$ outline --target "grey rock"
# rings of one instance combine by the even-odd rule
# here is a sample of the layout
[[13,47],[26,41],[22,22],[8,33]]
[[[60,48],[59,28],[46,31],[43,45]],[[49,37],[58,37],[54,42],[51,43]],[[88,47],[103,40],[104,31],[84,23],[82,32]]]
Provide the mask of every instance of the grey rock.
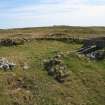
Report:
[[49,75],[53,76],[56,80],[60,82],[64,82],[64,81],[68,75],[66,74],[68,74],[66,65],[64,63],[62,58],[64,57],[59,54],[57,55],[56,55],[50,59],[46,60],[43,61],[44,66],[45,67],[43,68],[47,70]]
[[17,65],[15,63],[11,62],[9,62],[6,58],[2,57],[4,58],[0,58],[0,69],[7,70],[11,70]]

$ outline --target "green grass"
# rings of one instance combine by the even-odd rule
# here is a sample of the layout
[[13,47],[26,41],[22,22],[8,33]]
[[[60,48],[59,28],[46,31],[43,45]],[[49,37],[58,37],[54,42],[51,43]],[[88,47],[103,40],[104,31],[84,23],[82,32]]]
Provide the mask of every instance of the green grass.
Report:
[[[6,72],[1,70],[0,73],[0,105],[105,105],[105,61],[101,61],[99,62],[95,61],[91,61],[84,57],[80,58],[74,53],[68,54],[70,55],[65,56],[64,61],[67,66],[70,73],[68,79],[69,80],[64,83],[63,84],[59,83],[47,74],[46,70],[43,69],[42,61],[45,59],[54,55],[56,51],[61,52],[76,51],[74,50],[78,49],[81,45],[66,43],[58,41],[46,41],[42,40],[44,41],[33,41],[29,43],[25,43],[24,45],[22,45],[14,47],[0,47],[0,56],[2,56],[7,58],[12,61],[16,62],[17,66],[13,71],[8,71]],[[30,66],[29,70],[23,70],[20,64],[24,63],[25,61]]]

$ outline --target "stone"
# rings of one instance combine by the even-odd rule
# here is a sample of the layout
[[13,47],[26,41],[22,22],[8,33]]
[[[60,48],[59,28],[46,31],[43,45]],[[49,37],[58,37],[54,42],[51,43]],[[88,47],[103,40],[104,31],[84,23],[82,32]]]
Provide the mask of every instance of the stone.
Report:
[[12,62],[9,62],[6,58],[2,57],[4,58],[0,58],[0,69],[7,70],[11,70],[17,65]]
[[67,72],[67,68],[65,64],[64,63],[62,58],[64,57],[59,54],[57,55],[56,55],[53,57],[47,60],[44,60],[43,65],[44,63],[44,68],[47,70],[49,75],[53,76],[56,80],[60,82],[64,82],[65,78],[69,75],[67,75],[68,73]]
[[28,64],[25,63],[23,66],[23,70],[28,70],[29,68]]
[[0,45],[3,46],[10,46],[23,45],[25,41],[22,39],[17,38],[15,39],[5,38],[7,39],[0,39]]
[[93,52],[87,55],[87,57],[89,57],[91,59],[101,60],[105,58],[105,51],[96,51],[94,52]]
[[87,57],[91,59],[101,60],[105,58],[105,37],[100,37],[96,38],[91,38],[84,41],[83,46],[77,51],[81,54],[83,54]]

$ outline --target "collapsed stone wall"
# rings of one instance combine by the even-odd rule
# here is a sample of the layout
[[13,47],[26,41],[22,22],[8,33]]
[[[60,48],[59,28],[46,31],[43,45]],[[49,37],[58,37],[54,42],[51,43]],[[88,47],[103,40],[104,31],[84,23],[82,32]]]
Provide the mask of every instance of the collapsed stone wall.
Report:
[[13,46],[20,45],[24,44],[25,40],[23,39],[12,39],[6,38],[8,39],[0,39],[0,46]]

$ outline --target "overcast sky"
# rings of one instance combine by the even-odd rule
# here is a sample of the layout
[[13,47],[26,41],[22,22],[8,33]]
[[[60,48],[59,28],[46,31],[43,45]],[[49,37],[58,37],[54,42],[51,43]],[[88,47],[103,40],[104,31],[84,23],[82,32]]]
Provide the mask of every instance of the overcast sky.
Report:
[[61,25],[80,26],[105,26],[105,0],[0,0],[0,28],[5,28],[24,27],[31,27],[42,26]]

